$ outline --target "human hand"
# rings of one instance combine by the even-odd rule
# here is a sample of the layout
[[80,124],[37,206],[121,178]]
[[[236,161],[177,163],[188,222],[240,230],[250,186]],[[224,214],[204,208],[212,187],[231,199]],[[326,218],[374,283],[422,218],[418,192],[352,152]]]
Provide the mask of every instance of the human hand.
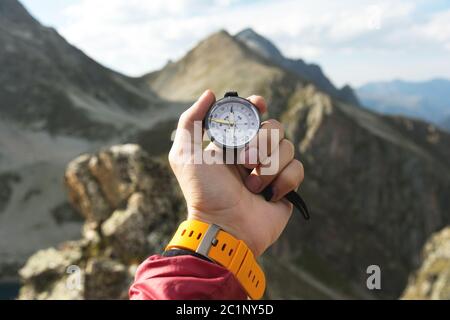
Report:
[[[260,155],[257,164],[252,165],[247,161],[243,164],[217,164],[197,163],[193,161],[194,154],[186,154],[187,147],[199,150],[204,155],[223,151],[211,143],[206,148],[202,150],[202,140],[195,142],[194,133],[202,130],[202,122],[208,111],[215,101],[215,95],[208,89],[193,105],[180,116],[176,136],[169,154],[169,162],[182,190],[187,204],[188,218],[215,224],[247,244],[255,256],[259,256],[272,244],[276,241],[284,229],[292,213],[293,205],[283,198],[287,193],[298,188],[304,177],[304,171],[301,162],[294,158],[294,146],[290,141],[284,138],[284,131],[282,126],[277,120],[270,120],[263,122],[261,129],[279,131],[279,140],[271,142],[267,141],[268,154],[266,158]],[[261,168],[267,165],[267,161],[274,161],[275,155],[279,164],[275,174],[263,175]],[[248,98],[263,114],[267,108],[264,99],[259,96],[252,96]],[[268,185],[272,185],[273,195],[271,201],[266,201],[259,193]]]

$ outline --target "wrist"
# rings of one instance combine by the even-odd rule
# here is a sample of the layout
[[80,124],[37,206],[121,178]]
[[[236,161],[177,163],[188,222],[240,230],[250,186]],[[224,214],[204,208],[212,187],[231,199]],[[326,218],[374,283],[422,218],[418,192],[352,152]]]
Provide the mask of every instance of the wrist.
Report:
[[196,210],[188,210],[188,220],[196,220],[204,222],[210,224],[214,224],[218,226],[223,230],[227,232],[236,238],[243,241],[248,247],[251,251],[255,257],[259,257],[263,252],[257,244],[258,242],[251,238],[248,231],[246,232],[240,228],[241,224],[239,220],[229,221],[229,216],[225,217],[228,219],[222,219],[219,217],[215,217]]

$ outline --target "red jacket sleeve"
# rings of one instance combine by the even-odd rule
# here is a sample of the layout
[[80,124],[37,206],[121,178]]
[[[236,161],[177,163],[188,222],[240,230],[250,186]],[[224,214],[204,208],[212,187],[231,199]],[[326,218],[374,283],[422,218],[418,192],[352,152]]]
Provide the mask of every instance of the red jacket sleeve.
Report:
[[130,299],[141,300],[158,300],[211,299],[218,300],[233,299],[240,300],[247,299],[247,294],[233,274],[223,267],[213,263],[190,255],[170,257],[163,257],[155,254],[143,262],[137,269],[134,282],[130,288],[129,293]]

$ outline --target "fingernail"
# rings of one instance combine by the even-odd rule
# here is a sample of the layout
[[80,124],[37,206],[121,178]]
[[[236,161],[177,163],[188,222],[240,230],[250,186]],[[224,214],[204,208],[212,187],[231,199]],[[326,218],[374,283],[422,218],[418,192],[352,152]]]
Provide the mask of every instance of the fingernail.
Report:
[[249,175],[246,179],[246,184],[249,190],[255,193],[259,192],[260,189],[262,184],[262,181],[260,177],[255,175]]
[[270,199],[273,202],[275,202],[279,200],[278,197],[276,188],[272,187],[271,186],[272,195]]
[[199,100],[207,96],[207,95],[210,90],[208,89],[204,91],[200,97]]
[[270,201],[273,197],[273,190],[271,186],[269,186],[265,188],[261,193],[265,199],[266,201]]

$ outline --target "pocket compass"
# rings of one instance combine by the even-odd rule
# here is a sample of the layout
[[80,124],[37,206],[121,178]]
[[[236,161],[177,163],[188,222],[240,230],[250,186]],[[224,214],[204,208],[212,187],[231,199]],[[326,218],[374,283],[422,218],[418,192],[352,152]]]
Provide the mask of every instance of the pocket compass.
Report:
[[218,100],[211,108],[206,116],[205,127],[208,135],[212,142],[221,147],[229,149],[239,149],[245,147],[257,134],[261,124],[260,115],[258,109],[249,101],[237,96],[237,93],[232,92],[228,92],[223,99]]

